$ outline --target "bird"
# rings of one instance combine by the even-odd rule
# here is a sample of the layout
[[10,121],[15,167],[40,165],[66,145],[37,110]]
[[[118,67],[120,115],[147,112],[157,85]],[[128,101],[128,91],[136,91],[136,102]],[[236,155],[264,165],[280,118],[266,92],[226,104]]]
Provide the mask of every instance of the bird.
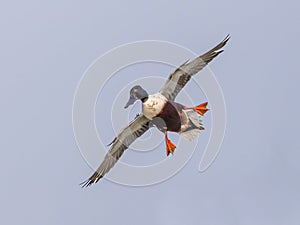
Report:
[[137,139],[153,126],[157,127],[164,135],[166,147],[166,155],[174,154],[176,147],[168,137],[168,132],[175,132],[187,140],[191,140],[196,137],[201,130],[204,130],[200,117],[204,115],[208,110],[207,106],[209,102],[204,102],[195,106],[185,106],[175,101],[176,97],[192,77],[205,67],[211,61],[224,51],[223,48],[231,37],[228,34],[222,41],[210,50],[192,60],[186,61],[172,72],[159,92],[149,95],[145,89],[139,85],[132,87],[130,91],[130,96],[128,101],[124,108],[127,108],[138,100],[142,102],[142,112],[135,117],[113,140],[109,145],[110,148],[97,170],[86,180],[80,184],[83,187],[87,187],[99,181],[116,163],[128,147]]

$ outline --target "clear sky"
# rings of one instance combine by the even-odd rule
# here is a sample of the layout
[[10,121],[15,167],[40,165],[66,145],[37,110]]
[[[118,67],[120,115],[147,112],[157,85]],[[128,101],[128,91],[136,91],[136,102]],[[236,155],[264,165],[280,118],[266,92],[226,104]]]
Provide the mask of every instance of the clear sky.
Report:
[[[138,1],[125,2],[107,1],[30,1],[7,1],[1,3],[0,12],[1,33],[0,38],[1,77],[0,88],[1,115],[0,119],[1,147],[0,168],[1,180],[0,192],[1,224],[50,224],[107,224],[162,224],[267,225],[300,224],[300,194],[299,93],[300,72],[298,55],[300,34],[299,23],[299,4],[295,1],[197,1],[149,1],[145,3]],[[134,41],[153,39],[169,41],[180,44],[199,54],[204,52],[224,38],[229,32],[232,37],[223,54],[209,66],[216,75],[223,90],[227,108],[227,130],[220,154],[210,168],[204,173],[198,173],[198,166],[205,144],[200,144],[189,163],[174,177],[160,184],[139,188],[123,186],[104,180],[88,189],[81,189],[78,184],[89,176],[92,172],[77,148],[72,127],[72,105],[76,87],[86,68],[99,56],[119,45]],[[172,69],[167,67],[155,67],[153,73],[167,76]],[[107,120],[106,114],[96,116],[97,128],[101,131],[101,119]],[[112,128],[105,126],[108,131],[104,138],[108,141],[113,138]],[[165,150],[163,145],[153,153],[163,157]],[[207,140],[208,131],[200,137]],[[204,121],[209,128],[209,119]],[[140,66],[137,70],[144,71]]]

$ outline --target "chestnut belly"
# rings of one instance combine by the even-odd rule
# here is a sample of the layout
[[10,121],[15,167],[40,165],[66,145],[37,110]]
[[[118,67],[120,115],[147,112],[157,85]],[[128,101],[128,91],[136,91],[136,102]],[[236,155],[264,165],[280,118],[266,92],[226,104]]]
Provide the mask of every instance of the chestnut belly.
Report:
[[181,129],[181,119],[179,110],[181,110],[180,108],[181,105],[174,103],[166,102],[166,104],[160,113],[152,120],[153,124],[155,124],[158,129],[162,131],[168,131],[179,132]]

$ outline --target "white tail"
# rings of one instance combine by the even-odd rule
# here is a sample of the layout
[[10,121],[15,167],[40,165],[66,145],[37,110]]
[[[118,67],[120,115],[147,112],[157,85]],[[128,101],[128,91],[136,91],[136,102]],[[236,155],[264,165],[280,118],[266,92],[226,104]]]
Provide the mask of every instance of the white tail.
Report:
[[202,126],[201,120],[199,116],[195,111],[191,110],[184,110],[184,112],[186,115],[188,119],[188,124],[184,125],[182,130],[180,133],[180,134],[183,138],[187,140],[191,140],[193,139],[199,134],[200,130],[204,130],[204,128]]

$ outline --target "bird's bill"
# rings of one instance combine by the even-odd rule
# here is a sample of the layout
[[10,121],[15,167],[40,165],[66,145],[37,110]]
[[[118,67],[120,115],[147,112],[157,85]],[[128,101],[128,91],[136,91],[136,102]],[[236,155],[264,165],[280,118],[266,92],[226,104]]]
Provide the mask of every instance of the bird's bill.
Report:
[[128,108],[128,106],[132,105],[132,103],[133,105],[136,100],[133,96],[130,96],[130,98],[124,108],[126,108],[124,109]]

